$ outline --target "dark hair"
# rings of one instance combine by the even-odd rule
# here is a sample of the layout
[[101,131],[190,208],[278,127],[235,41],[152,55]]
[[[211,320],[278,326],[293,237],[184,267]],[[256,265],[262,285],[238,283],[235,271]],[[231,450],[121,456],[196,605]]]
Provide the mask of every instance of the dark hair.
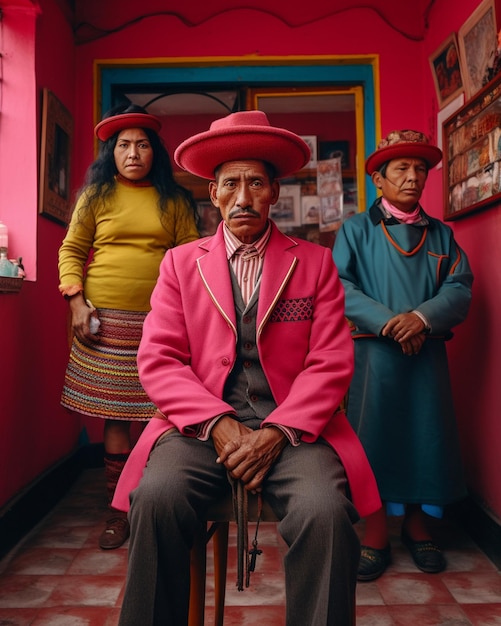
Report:
[[381,165],[377,171],[384,177],[382,178],[386,178],[386,172],[388,165],[389,161],[386,161]]
[[[152,147],[153,153],[152,167],[148,178],[159,194],[159,207],[162,222],[167,216],[168,199],[183,199],[191,210],[197,224],[199,220],[196,203],[190,191],[177,183],[174,177],[171,161],[162,139],[155,131],[145,128],[144,130]],[[118,172],[115,162],[114,151],[119,132],[117,132],[104,142],[99,141],[99,151],[97,157],[87,170],[84,183],[77,195],[80,196],[84,191],[87,199],[81,210],[88,208],[111,195],[116,187],[116,176]],[[122,104],[111,109],[104,115],[103,119],[113,116],[126,113],[148,113],[145,109],[137,105],[131,104]]]

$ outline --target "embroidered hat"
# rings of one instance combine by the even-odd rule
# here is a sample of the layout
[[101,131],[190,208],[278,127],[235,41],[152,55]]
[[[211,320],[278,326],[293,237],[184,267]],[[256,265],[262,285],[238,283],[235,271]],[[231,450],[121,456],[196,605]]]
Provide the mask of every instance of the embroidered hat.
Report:
[[213,179],[215,169],[224,162],[239,160],[257,160],[269,162],[275,169],[278,178],[292,174],[306,165],[310,159],[310,148],[303,139],[294,133],[285,129],[271,126],[265,113],[261,111],[244,111],[234,113],[213,122],[209,130],[190,137],[179,145],[174,154],[174,160],[182,168],[202,178]]
[[423,133],[413,130],[395,130],[379,143],[377,149],[367,158],[365,166],[366,171],[369,175],[378,170],[386,162],[398,158],[420,158],[426,161],[430,169],[436,166],[442,158],[442,153],[439,148],[429,143],[429,139]]
[[150,114],[136,112],[132,113],[125,113],[111,116],[104,119],[96,125],[94,131],[97,137],[102,141],[106,141],[116,133],[127,128],[147,128],[153,130],[158,133],[161,127],[161,123],[158,118]]

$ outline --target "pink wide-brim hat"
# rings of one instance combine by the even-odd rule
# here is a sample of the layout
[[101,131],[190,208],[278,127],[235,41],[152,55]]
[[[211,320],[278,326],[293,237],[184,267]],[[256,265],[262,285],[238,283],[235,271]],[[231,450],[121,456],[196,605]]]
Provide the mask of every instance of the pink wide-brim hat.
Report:
[[158,133],[161,127],[161,122],[157,117],[150,114],[140,113],[124,113],[106,118],[97,124],[94,130],[97,137],[102,141],[106,141],[116,133],[129,128],[147,128],[153,130]]
[[214,179],[214,173],[217,167],[226,162],[240,160],[256,160],[268,162],[275,168],[276,175],[279,179],[292,174],[303,168],[309,161],[311,153],[308,145],[301,137],[285,129],[271,126],[265,113],[261,111],[244,111],[231,114],[212,123],[209,130],[190,137],[178,146],[174,154],[174,160],[183,169],[193,174],[206,179]]
[[436,166],[442,160],[442,152],[437,146],[431,145],[426,135],[418,131],[412,130],[397,130],[392,132],[378,144],[376,151],[371,154],[367,159],[365,164],[366,172],[370,175],[379,170],[382,165],[391,160],[399,158],[420,158],[426,161],[430,169]]

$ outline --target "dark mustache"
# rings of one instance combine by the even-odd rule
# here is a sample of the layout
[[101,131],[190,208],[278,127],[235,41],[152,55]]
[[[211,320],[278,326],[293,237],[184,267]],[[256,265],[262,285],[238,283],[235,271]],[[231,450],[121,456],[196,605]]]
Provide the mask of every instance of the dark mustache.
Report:
[[260,218],[260,214],[256,211],[250,207],[244,208],[243,209],[239,207],[234,209],[229,212],[228,217],[231,219],[240,215],[249,215]]

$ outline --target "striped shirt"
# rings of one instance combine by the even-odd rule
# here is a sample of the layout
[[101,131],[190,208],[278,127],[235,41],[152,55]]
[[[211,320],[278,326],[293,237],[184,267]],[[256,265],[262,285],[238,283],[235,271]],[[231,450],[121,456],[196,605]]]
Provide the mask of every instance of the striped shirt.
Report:
[[226,249],[227,257],[235,273],[242,295],[245,304],[248,304],[258,283],[263,263],[264,254],[271,232],[271,226],[268,222],[268,227],[262,236],[256,241],[251,244],[243,244],[230,230],[226,225],[223,230]]

